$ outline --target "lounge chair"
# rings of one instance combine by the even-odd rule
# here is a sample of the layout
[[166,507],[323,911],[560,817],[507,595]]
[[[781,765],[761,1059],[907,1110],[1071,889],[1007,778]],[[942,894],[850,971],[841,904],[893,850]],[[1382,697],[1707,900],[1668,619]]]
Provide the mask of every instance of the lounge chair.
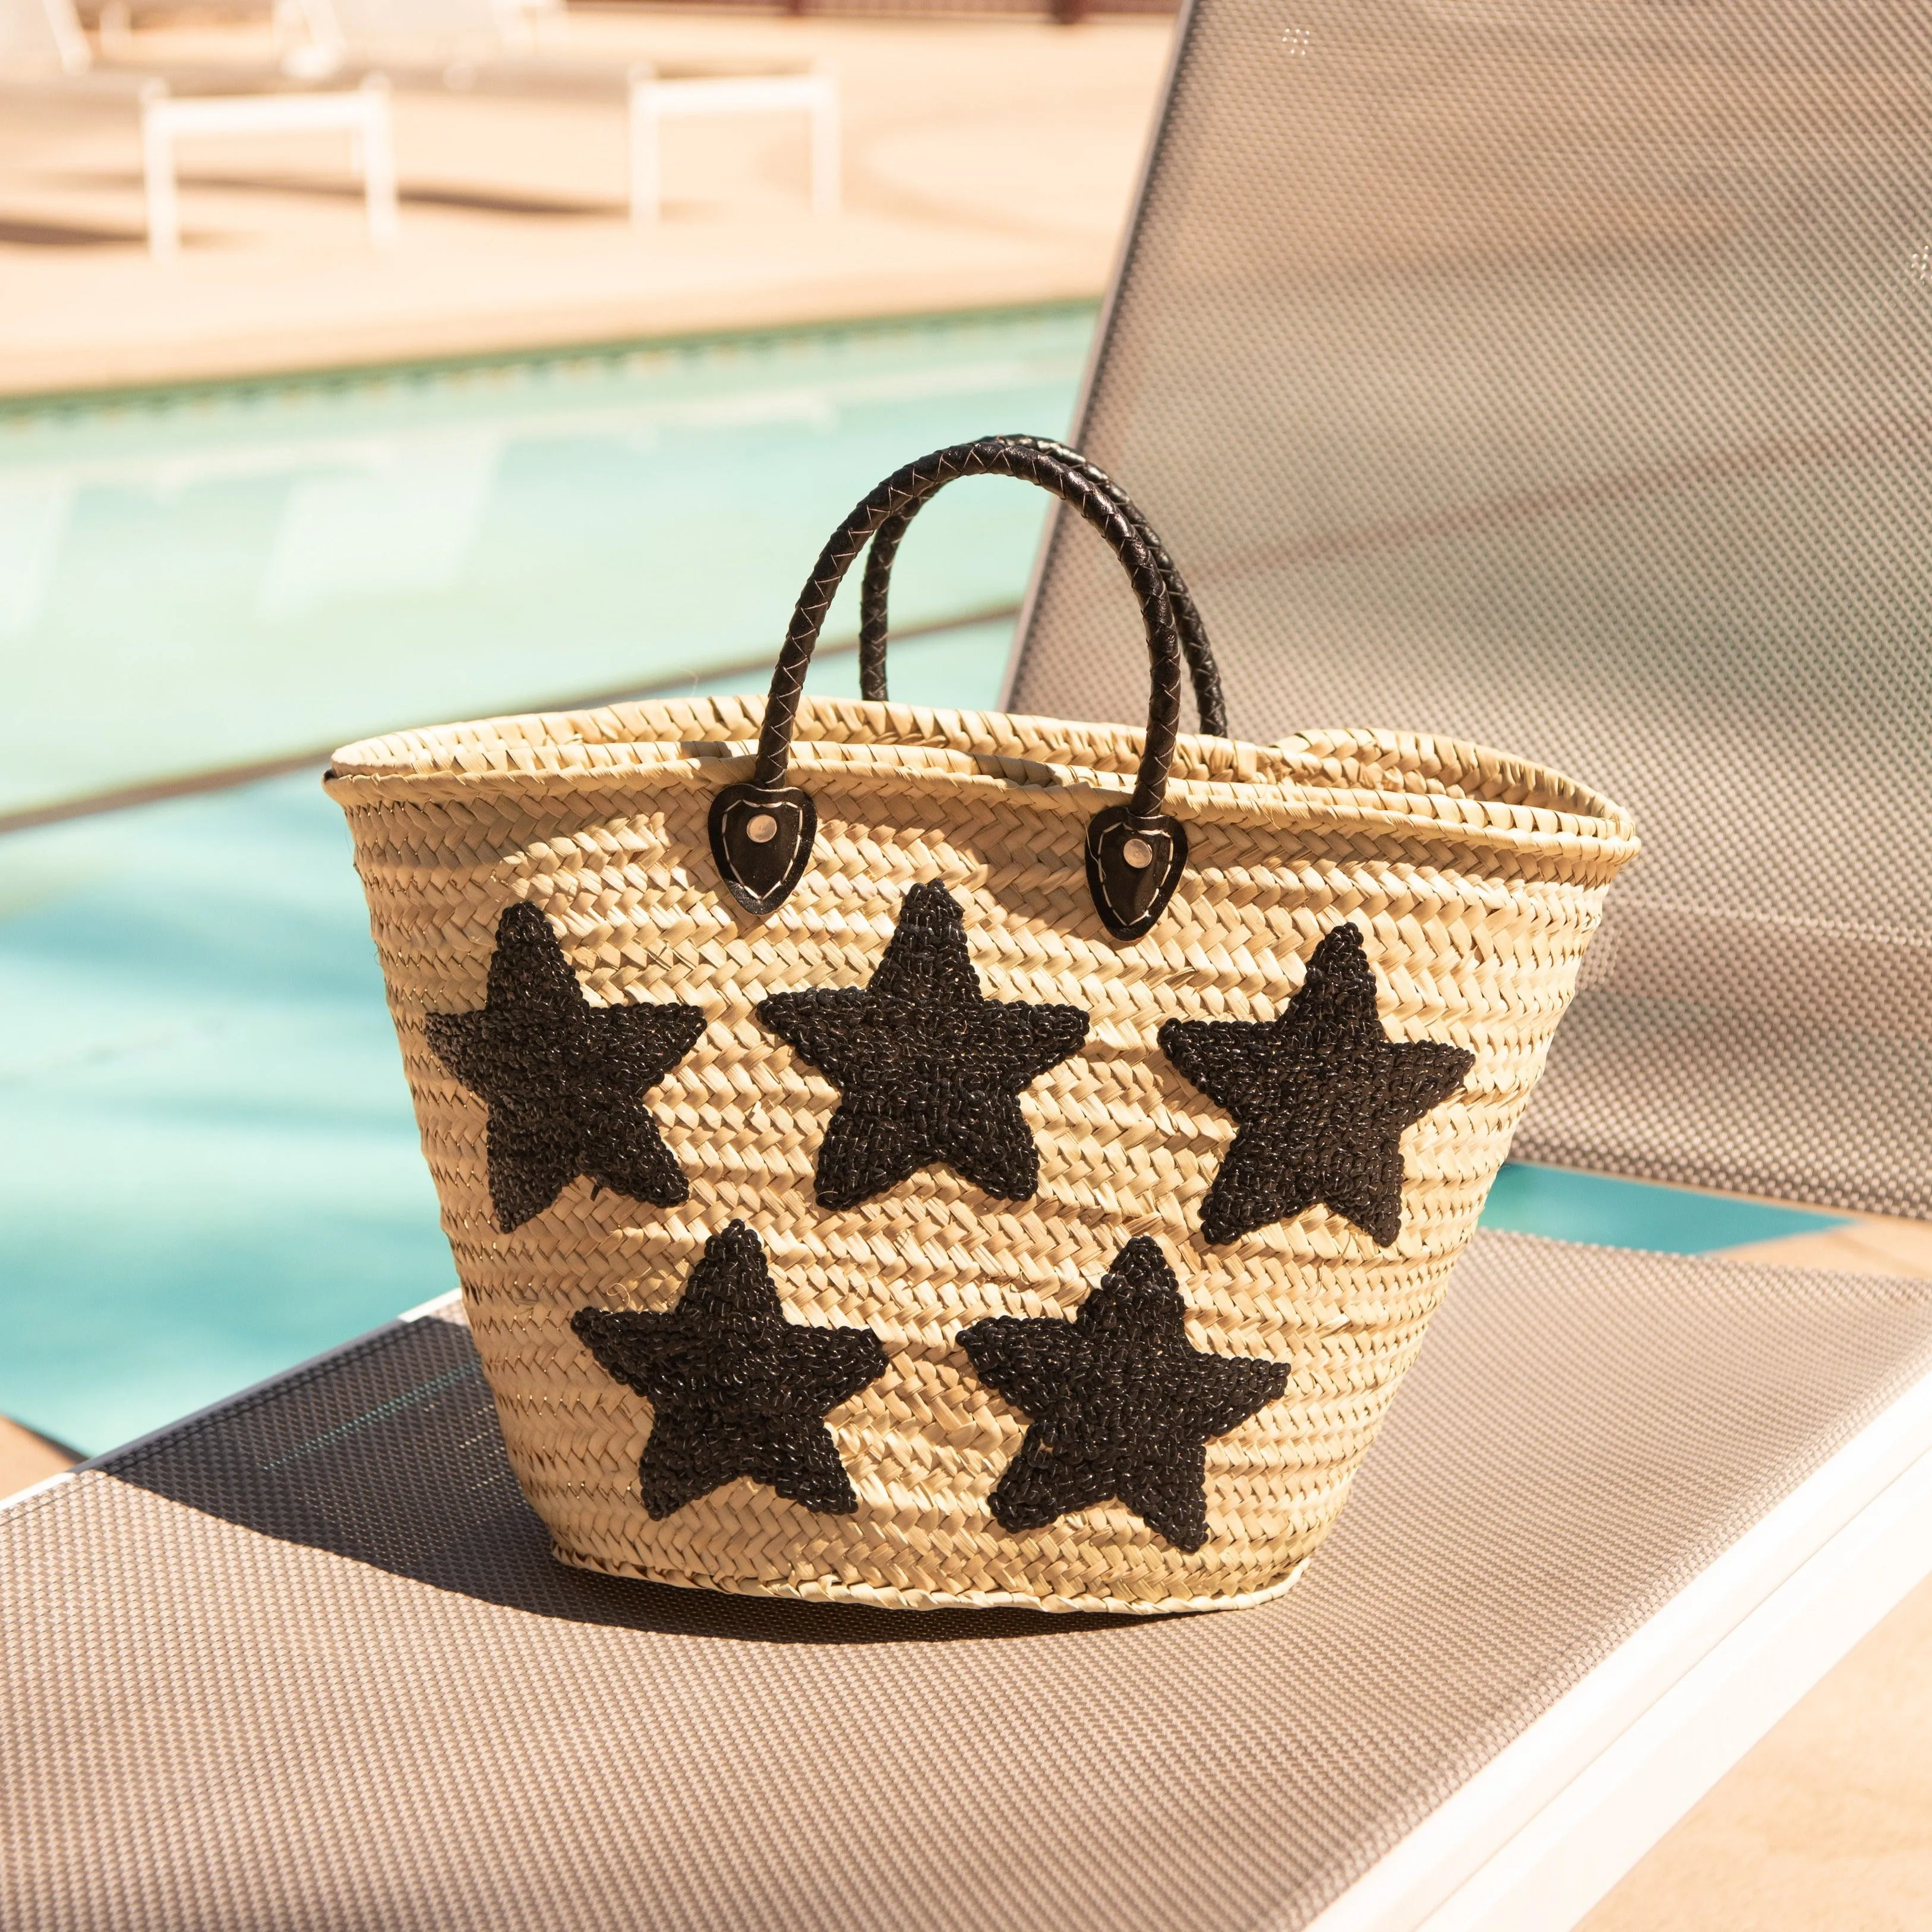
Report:
[[796,114],[806,116],[809,133],[809,200],[814,214],[836,214],[840,202],[840,116],[837,77],[825,62],[748,60],[622,64],[540,52],[530,9],[500,0],[298,0],[310,37],[295,56],[310,71],[327,71],[349,62],[380,64],[400,86],[502,94],[620,100],[626,110],[629,147],[628,191],[632,221],[642,228],[656,222],[661,210],[662,128],[669,119]]
[[[676,1592],[564,1570],[514,1489],[460,1312],[441,1304],[32,1493],[0,1516],[0,1918],[37,1924],[1095,1928],[1560,1932],[1932,1563],[1932,1295],[1919,1283],[1647,1255],[1479,1234],[1333,1536],[1294,1591],[1256,1610],[1140,1623],[1006,1612],[898,1613]],[[1652,854],[1633,885],[1783,946],[1796,929],[1836,946],[1828,1000],[1796,969],[1755,982],[1696,927],[1652,966],[1642,922],[1611,927],[1524,1138],[1541,1156],[1922,1215],[1911,1162],[1888,1154],[1932,1102],[1902,898],[1922,871],[1904,832],[1842,916],[1821,920],[1789,740],[1828,748],[1816,790],[1856,832],[1832,848],[1844,871],[1927,796],[1922,449],[1909,404],[1931,330],[1905,248],[1910,198],[1891,193],[1932,142],[1918,16],[1900,0],[1843,11],[1355,2],[1286,29],[1270,0],[1202,0],[1190,18],[1081,430],[1169,532],[1228,663],[1238,730],[1376,716],[1484,733],[1564,762],[1645,809]],[[1072,536],[1052,544],[1019,652],[1016,703],[1090,714],[1126,688],[1131,637],[1080,608],[1108,596]],[[1717,653],[1733,609],[1755,626],[1803,612],[1814,682],[1754,679],[1748,640]],[[1712,345],[1780,357],[1760,435]],[[1816,1076],[1820,1031],[1874,1083],[1849,1092]],[[1711,785],[1682,744],[1696,733],[1708,764],[1769,776]]]
[[[1378,0],[1282,20],[1250,0],[1203,1],[1191,16],[1075,440],[1132,488],[1188,572],[1226,674],[1236,731],[1252,739],[1362,716],[1503,744],[1580,775],[1637,812],[1646,853],[1618,887],[1514,1152],[1555,1166],[1923,1220],[1932,1214],[1932,951],[1922,857],[1932,809],[1932,658],[1923,588],[1932,551],[1927,449],[1910,407],[1927,354],[1928,248],[1907,208],[1932,160],[1932,116],[1892,105],[1932,50],[1924,14],[1892,0],[1858,10]],[[1832,1658],[1822,1624],[1701,1732],[1690,1714],[1611,1712],[1661,1754],[1622,1787],[1625,1823],[1572,1844],[1572,1874],[1522,1878],[1524,1925],[1559,1926]],[[1112,578],[1063,520],[1044,553],[1010,689],[1013,709],[1050,712],[1112,690],[1130,661]],[[1794,1285],[1773,1275],[1733,1276],[1736,1366],[1694,1404],[1709,1418],[1694,1458],[1720,1458],[1791,1397],[1766,1389],[1728,1415],[1729,1379],[1772,1347]],[[1842,1551],[1810,1573],[1831,1613],[1876,1616],[1892,1598]],[[1596,1256],[1605,1293],[1636,1302],[1660,1292],[1674,1266],[1648,1256]],[[1484,1774],[1450,1814],[1468,1845],[1484,1844]],[[1886,1552],[1901,1587],[1928,1567],[1922,1533]],[[1448,1826],[1390,1854],[1390,1871],[1417,1870]],[[1633,1463],[1624,1480],[1660,1494],[1690,1478]],[[1888,1322],[1916,1326],[1922,1290],[1899,1286]],[[1468,1900],[1442,1923],[1490,1923]]]
[[268,70],[254,76],[214,68],[166,73],[98,65],[70,0],[0,0],[0,97],[132,113],[140,118],[148,247],[156,257],[172,256],[181,246],[176,146],[183,138],[339,130],[349,136],[351,166],[362,177],[369,238],[378,247],[393,243],[398,229],[393,139],[386,84],[379,74],[365,74],[358,86],[319,87],[298,76]]

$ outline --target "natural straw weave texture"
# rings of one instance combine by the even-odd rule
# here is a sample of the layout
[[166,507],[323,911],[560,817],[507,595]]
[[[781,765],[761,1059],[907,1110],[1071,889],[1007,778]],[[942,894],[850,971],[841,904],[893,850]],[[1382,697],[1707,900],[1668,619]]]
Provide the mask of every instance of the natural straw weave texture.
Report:
[[[1057,1609],[1148,1611],[1249,1604],[1287,1588],[1328,1528],[1473,1227],[1568,1001],[1610,880],[1636,849],[1628,816],[1575,783],[1518,760],[1457,742],[1363,730],[1305,734],[1272,748],[1182,736],[1166,800],[1191,842],[1187,872],[1160,924],[1131,945],[1109,939],[1086,890],[1083,839],[1088,817],[1130,788],[1144,735],[1131,728],[821,699],[802,704],[790,764],[820,814],[814,856],[793,896],[760,920],[722,889],[707,842],[706,811],[718,788],[749,776],[759,700],[640,704],[402,733],[338,751],[327,788],[347,812],[428,1158],[514,1468],[566,1562],[679,1584],[904,1606],[1025,1602]],[[1093,1016],[1084,1047],[1025,1090],[1020,1102],[1041,1153],[1038,1195],[998,1202],[938,1165],[859,1207],[831,1212],[814,1201],[813,1161],[838,1094],[753,1016],[770,994],[866,982],[910,885],[938,880],[964,908],[972,958],[987,998],[1078,1005]],[[986,1501],[1027,1424],[974,1378],[956,1334],[984,1316],[1070,1314],[1133,1235],[1153,1236],[1178,1277],[1195,1348],[1288,1364],[1287,1395],[1207,1447],[1208,1542],[1186,1554],[1113,1503],[1016,1535],[998,1527]],[[1448,1041],[1476,1055],[1461,1093],[1405,1133],[1402,1232],[1389,1250],[1320,1207],[1216,1248],[1202,1240],[1198,1210],[1235,1124],[1166,1061],[1155,1035],[1169,1018],[1270,1020],[1283,1010],[1322,935],[1346,919],[1362,931],[1390,1037]],[[706,1239],[737,1216],[762,1239],[789,1320],[871,1327],[887,1352],[886,1372],[826,1419],[860,1499],[855,1515],[815,1514],[742,1478],[655,1522],[638,1499],[649,1406],[602,1371],[568,1325],[578,1309],[670,1307]],[[519,898],[544,910],[592,1002],[680,1000],[703,1010],[706,1031],[646,1102],[691,1184],[682,1205],[650,1208],[578,1178],[548,1210],[505,1234],[493,1218],[485,1171],[486,1109],[428,1047],[424,1017],[480,1006],[500,915]]]

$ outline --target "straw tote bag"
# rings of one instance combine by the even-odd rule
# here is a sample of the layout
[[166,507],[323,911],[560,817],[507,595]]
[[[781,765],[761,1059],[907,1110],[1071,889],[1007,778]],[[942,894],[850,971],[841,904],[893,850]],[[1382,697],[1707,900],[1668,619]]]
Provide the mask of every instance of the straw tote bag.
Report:
[[[1122,493],[1063,446],[1006,436],[942,450],[881,484],[835,532],[797,605],[767,699],[647,702],[403,732],[338,751],[326,784],[347,812],[427,1156],[514,1470],[566,1563],[683,1586],[908,1606],[1008,1604],[1132,1612],[1242,1606],[1288,1588],[1330,1527],[1474,1225],[1570,994],[1608,883],[1636,848],[1628,816],[1568,778],[1486,748],[1382,730],[1312,731],[1268,748],[1229,740],[1201,622],[1172,563]],[[1112,546],[1141,604],[1154,675],[1147,728],[934,710],[886,702],[883,668],[886,574],[909,517],[950,479],[993,473],[1053,490]],[[802,678],[837,585],[870,542],[861,620],[866,700],[803,698]],[[1192,675],[1203,734],[1179,734],[1182,685]]]

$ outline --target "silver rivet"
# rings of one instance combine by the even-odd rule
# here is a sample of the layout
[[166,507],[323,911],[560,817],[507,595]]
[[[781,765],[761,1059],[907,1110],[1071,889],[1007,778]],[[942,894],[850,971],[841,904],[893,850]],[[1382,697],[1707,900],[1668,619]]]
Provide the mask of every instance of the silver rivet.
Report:
[[749,819],[745,827],[746,836],[752,842],[762,844],[770,842],[776,838],[778,830],[778,821],[772,814],[764,812],[754,815]]
[[1147,840],[1136,837],[1128,839],[1122,847],[1122,856],[1127,865],[1136,869],[1145,868],[1153,862],[1154,854],[1153,848]]

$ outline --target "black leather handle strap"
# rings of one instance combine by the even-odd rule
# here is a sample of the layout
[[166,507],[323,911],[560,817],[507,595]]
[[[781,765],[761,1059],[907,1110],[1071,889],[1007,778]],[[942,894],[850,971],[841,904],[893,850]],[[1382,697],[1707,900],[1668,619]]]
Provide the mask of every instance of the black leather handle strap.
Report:
[[1138,819],[1161,814],[1179,718],[1183,654],[1175,610],[1157,549],[1142,522],[1091,466],[1068,460],[1056,447],[1018,437],[993,437],[944,448],[904,467],[876,488],[856,507],[825,545],[796,607],[770,688],[752,785],[766,791],[784,787],[790,741],[808,667],[833,596],[854,560],[886,526],[896,519],[902,534],[905,522],[940,487],[962,477],[994,474],[1031,482],[1060,496],[1096,527],[1125,568],[1142,610],[1152,666],[1152,692],[1144,750],[1127,811]]
[[[1227,736],[1225,701],[1216,667],[1198,609],[1174,563],[1136,506],[1114,481],[1070,447],[1048,439],[1010,435],[994,440],[1014,447],[1031,449],[1085,476],[1133,523],[1161,574],[1179,632],[1180,641],[1194,690],[1200,732],[1210,736]],[[917,500],[883,522],[872,536],[862,586],[859,652],[862,697],[874,702],[886,700],[887,599],[891,568],[912,518],[950,478],[940,478]]]
[[[1089,892],[1100,920],[1118,939],[1136,940],[1156,924],[1178,887],[1188,862],[1187,827],[1162,809],[1179,722],[1184,650],[1193,663],[1204,730],[1224,732],[1219,683],[1191,599],[1143,518],[1112,482],[1064,446],[1026,436],[1004,436],[953,446],[904,467],[862,499],[826,544],[796,606],[769,692],[752,778],[723,788],[714,796],[707,819],[711,848],[725,889],[749,913],[764,917],[783,904],[809,864],[818,819],[810,792],[786,782],[790,750],[806,676],[828,610],[842,579],[868,542],[874,545],[868,577],[868,616],[878,688],[866,695],[883,697],[886,581],[895,550],[912,514],[941,487],[960,477],[992,474],[1031,482],[1059,496],[1094,526],[1124,567],[1142,613],[1153,674],[1145,744],[1130,799],[1101,808],[1087,823],[1084,856]],[[1194,644],[1184,646],[1182,610]]]

